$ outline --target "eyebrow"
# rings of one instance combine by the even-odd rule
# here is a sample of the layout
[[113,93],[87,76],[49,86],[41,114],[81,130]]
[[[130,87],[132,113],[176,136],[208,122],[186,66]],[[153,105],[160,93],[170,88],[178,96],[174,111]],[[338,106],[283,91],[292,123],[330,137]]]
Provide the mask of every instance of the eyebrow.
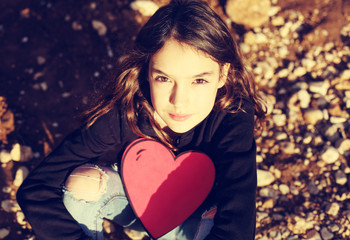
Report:
[[[197,74],[191,77],[195,78],[198,78],[206,76],[213,75],[213,72],[211,71],[207,72],[205,72]],[[158,69],[152,68],[151,67],[151,72],[152,72],[164,75],[168,77],[170,77],[169,75]]]

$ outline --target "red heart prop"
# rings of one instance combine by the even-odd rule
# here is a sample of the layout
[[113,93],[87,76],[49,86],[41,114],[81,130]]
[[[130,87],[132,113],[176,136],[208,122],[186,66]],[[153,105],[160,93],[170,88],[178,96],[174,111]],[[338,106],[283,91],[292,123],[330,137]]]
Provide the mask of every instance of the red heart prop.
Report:
[[215,177],[215,170],[214,165],[210,158],[203,153],[191,151],[185,152],[176,157],[169,149],[162,144],[154,140],[141,138],[131,143],[125,151],[122,158],[121,173],[126,192],[130,203],[135,213],[140,220],[152,238],[157,238],[165,234],[179,225],[184,221],[198,208],[208,195],[213,185]]

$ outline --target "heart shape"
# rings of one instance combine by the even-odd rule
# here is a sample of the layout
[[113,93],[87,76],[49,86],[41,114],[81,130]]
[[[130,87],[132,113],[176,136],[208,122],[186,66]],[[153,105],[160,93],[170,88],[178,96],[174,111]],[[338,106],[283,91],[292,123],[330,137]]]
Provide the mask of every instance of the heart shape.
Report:
[[201,204],[205,199],[211,190],[215,179],[215,168],[213,163],[209,157],[202,152],[189,151],[182,153],[176,157],[171,150],[162,144],[154,140],[141,138],[136,140],[129,145],[123,154],[121,166],[121,174],[125,189],[130,203],[136,215],[141,221],[145,228],[152,238],[158,238],[175,228],[188,218]]

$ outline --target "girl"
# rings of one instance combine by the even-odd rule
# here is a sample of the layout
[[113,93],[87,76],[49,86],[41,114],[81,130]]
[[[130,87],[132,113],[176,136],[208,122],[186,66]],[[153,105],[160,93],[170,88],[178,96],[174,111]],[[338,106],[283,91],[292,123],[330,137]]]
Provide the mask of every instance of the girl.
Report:
[[132,142],[140,137],[154,139],[164,144],[177,155],[188,150],[194,150],[206,153],[214,162],[216,174],[215,183],[210,194],[201,206],[183,223],[159,239],[204,239],[241,240],[254,239],[255,230],[256,148],[254,137],[254,126],[264,118],[264,112],[253,83],[242,62],[239,50],[224,22],[204,2],[176,0],[158,10],[139,32],[134,49],[120,66],[121,72],[115,80],[112,91],[101,99],[97,105],[88,112],[88,120],[85,127],[72,133],[35,169],[31,173],[19,189],[17,196],[18,202],[39,239],[103,239],[102,226],[103,217],[115,221],[122,226],[143,231],[142,225],[136,218],[125,194],[118,168],[107,164],[106,159],[111,160],[118,166],[125,148]]

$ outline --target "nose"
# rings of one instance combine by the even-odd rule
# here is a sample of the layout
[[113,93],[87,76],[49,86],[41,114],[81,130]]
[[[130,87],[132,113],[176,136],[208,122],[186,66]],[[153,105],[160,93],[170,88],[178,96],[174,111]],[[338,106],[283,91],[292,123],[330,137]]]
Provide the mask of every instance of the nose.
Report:
[[190,93],[188,89],[184,86],[179,85],[175,85],[172,91],[170,98],[170,103],[174,105],[176,107],[181,107],[185,106],[188,102],[189,96],[190,98]]

